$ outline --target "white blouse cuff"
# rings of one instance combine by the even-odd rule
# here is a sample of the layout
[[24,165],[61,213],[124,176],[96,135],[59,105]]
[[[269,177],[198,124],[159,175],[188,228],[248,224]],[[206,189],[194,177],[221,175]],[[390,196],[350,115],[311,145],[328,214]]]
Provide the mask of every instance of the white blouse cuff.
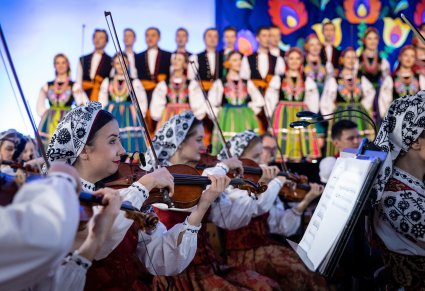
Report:
[[136,190],[137,191],[142,195],[145,200],[148,199],[149,195],[149,192],[146,187],[142,184],[138,182],[134,182],[130,187]]
[[188,217],[186,217],[185,221],[183,223],[184,229],[188,232],[193,234],[197,234],[201,228],[202,226],[202,224],[198,225],[200,226],[195,226],[191,225],[188,221]]
[[291,208],[291,210],[296,216],[300,216],[304,213],[299,213],[299,212],[294,209],[296,208]]
[[225,171],[226,175],[229,171],[229,167],[225,164],[222,162],[220,162],[216,164],[216,167],[219,167],[221,168]]
[[76,250],[70,255],[69,255],[65,258],[65,262],[68,263],[72,261],[73,262],[77,265],[87,270],[88,269],[91,267],[92,263],[91,261],[80,255],[78,250]]

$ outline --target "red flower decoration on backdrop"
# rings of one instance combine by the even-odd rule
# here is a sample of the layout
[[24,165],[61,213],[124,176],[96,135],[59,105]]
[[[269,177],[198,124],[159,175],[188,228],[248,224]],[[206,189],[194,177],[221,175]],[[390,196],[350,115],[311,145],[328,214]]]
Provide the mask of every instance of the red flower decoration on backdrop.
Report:
[[353,24],[358,24],[362,22],[369,24],[374,24],[378,19],[380,14],[381,6],[381,2],[378,0],[345,0],[343,4],[345,11],[346,17],[349,22]]
[[425,0],[421,0],[423,1],[418,2],[414,13],[414,21],[417,26],[421,26],[424,22],[425,24]]
[[302,27],[307,24],[308,20],[308,15],[304,4],[299,0],[294,0],[290,1],[286,0],[269,0],[269,14],[273,23],[279,27],[283,35],[288,35]]

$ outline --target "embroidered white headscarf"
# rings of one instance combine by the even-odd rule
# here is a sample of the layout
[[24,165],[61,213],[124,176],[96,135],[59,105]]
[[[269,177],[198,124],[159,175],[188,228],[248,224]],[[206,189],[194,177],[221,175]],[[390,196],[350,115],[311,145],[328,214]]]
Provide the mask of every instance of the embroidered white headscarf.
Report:
[[[242,132],[238,133],[226,142],[228,148],[232,156],[240,157],[243,153],[246,148],[249,144],[251,140],[258,136],[254,131],[250,130],[247,130]],[[224,149],[223,148],[217,156],[218,160],[223,160],[228,158]]]
[[[179,114],[174,116],[167,121],[157,132],[152,140],[154,148],[161,166],[165,166],[170,165],[168,161],[174,154],[177,150],[179,145],[183,142],[192,124],[195,119],[193,112],[187,110]],[[155,162],[152,156],[151,148],[147,150],[146,157],[146,165],[144,169],[149,171],[155,166]]]
[[77,107],[68,112],[58,125],[52,137],[47,150],[47,157],[50,162],[57,161],[62,161],[72,165],[76,160],[86,144],[91,128],[97,115],[103,107],[100,102],[90,102],[88,103]]
[[425,91],[420,91],[415,95],[411,95],[400,98],[393,101],[390,106],[383,121],[375,141],[376,145],[388,153],[387,157],[381,168],[376,181],[373,187],[378,201],[380,200],[386,184],[393,172],[393,165],[395,160],[402,151],[407,152],[412,144],[418,139],[425,127]]

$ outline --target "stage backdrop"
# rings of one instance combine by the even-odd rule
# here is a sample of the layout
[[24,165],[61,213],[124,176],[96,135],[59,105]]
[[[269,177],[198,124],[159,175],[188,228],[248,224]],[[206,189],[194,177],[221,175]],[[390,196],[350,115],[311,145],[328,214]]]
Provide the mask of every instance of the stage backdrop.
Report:
[[[95,28],[107,28],[103,11],[108,10],[112,12],[119,37],[122,42],[123,28],[130,27],[136,31],[137,37],[135,48],[136,53],[146,49],[144,38],[144,31],[148,26],[157,26],[162,31],[160,47],[167,50],[175,50],[175,30],[179,27],[186,27],[189,32],[189,38],[188,49],[193,52],[200,52],[203,48],[202,34],[205,29],[215,25],[214,13],[215,5],[214,0],[158,0],[154,1],[146,0],[74,0],[70,1],[60,0],[0,0],[0,22],[6,36],[14,63],[25,94],[29,101],[37,122],[39,118],[36,113],[35,107],[39,90],[44,83],[54,79],[53,56],[61,51],[69,57],[71,64],[71,77],[75,80],[77,63],[82,51],[82,25],[85,24],[84,48],[85,55],[93,50],[92,33]],[[14,99],[3,65],[0,60],[0,131],[9,128],[25,129]],[[115,53],[113,45],[110,41],[106,49],[107,53],[111,55]]]
[[329,19],[336,25],[336,33],[335,45],[341,49],[351,46],[358,48],[362,45],[361,39],[368,26],[375,26],[381,34],[380,48],[382,57],[388,58],[391,64],[395,64],[399,49],[405,44],[410,42],[412,33],[407,25],[399,18],[402,12],[418,26],[425,21],[425,0],[333,0],[216,0],[216,22],[220,31],[230,24],[238,29],[238,47],[249,53],[255,51],[257,47],[255,36],[256,29],[260,26],[276,25],[280,28],[282,36],[281,48],[287,50],[289,46],[296,46],[303,48],[304,40],[309,34],[315,32],[322,39],[321,29],[323,21]]

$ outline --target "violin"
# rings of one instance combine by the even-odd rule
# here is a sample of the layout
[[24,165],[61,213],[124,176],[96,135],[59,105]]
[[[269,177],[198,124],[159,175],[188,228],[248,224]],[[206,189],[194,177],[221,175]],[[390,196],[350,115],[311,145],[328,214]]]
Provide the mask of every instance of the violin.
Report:
[[[0,206],[5,206],[12,203],[14,197],[24,183],[43,178],[39,173],[38,169],[33,167],[27,166],[24,167],[23,164],[16,163],[14,162],[2,161],[2,165],[9,165],[11,168],[16,170],[16,175],[12,175],[3,173],[0,173]],[[147,228],[151,229],[155,228],[159,220],[155,215],[145,213],[134,207],[128,201],[124,201],[121,206],[120,209],[126,213],[126,217],[133,220],[143,229]],[[106,206],[102,201],[102,197],[93,195],[87,192],[80,192],[79,199],[81,205],[89,206],[95,206],[97,205]]]
[[[305,175],[300,175],[284,171],[280,171],[277,176],[283,176],[292,181],[296,183],[296,188],[292,187],[290,184],[286,184],[280,189],[279,195],[282,200],[289,202],[298,202],[302,201],[310,190],[310,186],[308,183],[308,179]],[[249,159],[240,159],[243,165],[244,171],[244,178],[252,181],[258,183],[262,175],[262,170],[259,165],[255,162]],[[202,169],[213,166],[219,162],[217,158],[214,156],[206,154],[202,154],[201,159],[197,166],[197,169]]]
[[[144,203],[144,205],[149,205],[157,203],[164,203],[170,208],[177,208],[186,209],[195,206],[198,202],[206,186],[212,182],[207,177],[203,176],[193,167],[186,165],[175,165],[166,167],[174,178],[174,183],[175,187],[173,196],[165,195],[159,189],[155,188],[150,191],[149,197]],[[141,169],[138,164],[120,163],[118,172],[111,176],[101,181],[98,185],[117,189],[124,188],[139,180],[147,172]],[[268,187],[260,186],[249,180],[237,178],[232,178],[230,184],[242,190],[247,190],[249,195],[258,195],[266,190]]]

